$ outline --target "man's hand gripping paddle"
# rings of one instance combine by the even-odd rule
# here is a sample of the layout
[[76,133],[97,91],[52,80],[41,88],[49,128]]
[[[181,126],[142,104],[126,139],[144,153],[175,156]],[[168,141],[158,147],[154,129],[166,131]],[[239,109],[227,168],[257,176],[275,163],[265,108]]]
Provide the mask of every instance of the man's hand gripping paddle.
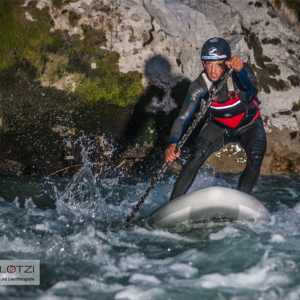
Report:
[[[199,122],[203,117],[207,111],[211,103],[214,101],[215,97],[220,90],[227,81],[228,77],[232,74],[233,70],[232,68],[231,68],[224,77],[221,82],[217,85],[215,89],[212,90],[212,93],[206,104],[200,112],[198,113],[196,118],[191,125],[184,135],[182,137],[177,146],[175,150],[175,154],[179,151],[193,131]],[[138,211],[140,207],[148,196],[158,181],[162,178],[170,163],[171,162],[166,162],[153,180],[150,185],[141,198],[135,207],[125,221],[125,225],[129,223],[134,217],[135,215]],[[199,94],[195,94],[194,98],[199,97]],[[195,100],[197,99],[192,99]]]

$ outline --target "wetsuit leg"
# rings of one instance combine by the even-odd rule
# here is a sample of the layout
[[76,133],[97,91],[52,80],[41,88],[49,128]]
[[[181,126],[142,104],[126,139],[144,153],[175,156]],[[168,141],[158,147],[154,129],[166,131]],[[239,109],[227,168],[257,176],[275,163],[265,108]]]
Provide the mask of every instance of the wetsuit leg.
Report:
[[259,176],[263,158],[265,153],[267,144],[265,131],[263,126],[262,119],[259,117],[257,120],[241,129],[239,133],[240,143],[246,153],[247,159],[247,163],[246,167],[241,176],[239,180],[238,189],[244,192],[249,193],[251,192],[258,177]]
[[197,174],[198,170],[203,164],[210,155],[221,148],[222,148],[223,144],[223,134],[225,130],[221,128],[217,125],[209,121],[202,130],[196,140],[195,145],[190,157],[184,166],[177,180],[174,185],[172,193],[170,197],[170,201],[186,193],[189,188],[192,184]]

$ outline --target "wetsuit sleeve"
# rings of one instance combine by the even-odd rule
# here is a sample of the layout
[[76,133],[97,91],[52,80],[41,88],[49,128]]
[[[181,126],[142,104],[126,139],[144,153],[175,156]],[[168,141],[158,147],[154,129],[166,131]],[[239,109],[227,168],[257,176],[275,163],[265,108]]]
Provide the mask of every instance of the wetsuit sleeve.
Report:
[[206,94],[207,93],[204,88],[202,84],[197,80],[195,80],[191,85],[189,89],[186,97],[181,108],[180,112],[173,125],[171,131],[171,135],[170,144],[177,143],[179,142],[180,137],[181,137],[188,122],[189,121],[199,105]]
[[242,86],[243,86],[245,90],[256,90],[257,88],[257,80],[252,68],[251,67],[249,64],[245,63],[244,62],[244,66],[242,70],[236,73]]

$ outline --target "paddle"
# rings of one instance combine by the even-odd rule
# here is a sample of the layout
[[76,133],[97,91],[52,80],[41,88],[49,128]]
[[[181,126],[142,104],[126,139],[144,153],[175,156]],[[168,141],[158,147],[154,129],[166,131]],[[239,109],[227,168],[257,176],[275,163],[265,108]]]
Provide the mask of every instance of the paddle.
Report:
[[[181,148],[184,144],[201,119],[202,119],[209,107],[212,102],[214,101],[215,97],[220,90],[226,82],[228,78],[232,73],[233,69],[231,68],[224,77],[222,81],[217,85],[215,89],[212,90],[212,93],[206,104],[200,112],[198,113],[196,118],[191,125],[184,135],[183,135],[176,148],[174,152],[177,153]],[[153,180],[150,185],[141,198],[135,207],[125,221],[125,224],[129,223],[134,217],[137,212],[156,184],[163,176],[168,167],[171,162],[166,162]],[[194,98],[199,97],[199,94],[195,94]]]

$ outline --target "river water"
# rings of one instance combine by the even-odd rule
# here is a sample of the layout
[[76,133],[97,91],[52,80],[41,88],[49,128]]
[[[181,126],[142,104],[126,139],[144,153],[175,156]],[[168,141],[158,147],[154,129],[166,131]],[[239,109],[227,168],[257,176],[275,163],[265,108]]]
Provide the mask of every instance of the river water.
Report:
[[[213,224],[205,224],[168,231],[146,228],[136,223],[126,228],[122,226],[125,218],[131,211],[150,183],[154,175],[144,174],[131,175],[119,173],[116,178],[108,178],[96,182],[87,163],[71,180],[54,177],[0,177],[0,259],[30,259],[40,260],[41,268],[40,286],[0,286],[0,299],[169,299],[291,299],[300,299],[300,193],[299,176],[284,175],[274,176],[261,176],[252,194],[270,210],[271,215],[252,222]],[[166,175],[157,185],[141,208],[139,218],[147,215],[163,204],[167,203],[176,175]],[[220,174],[215,177],[204,170],[198,174],[197,183],[192,190],[212,186],[237,186],[238,174]]]

